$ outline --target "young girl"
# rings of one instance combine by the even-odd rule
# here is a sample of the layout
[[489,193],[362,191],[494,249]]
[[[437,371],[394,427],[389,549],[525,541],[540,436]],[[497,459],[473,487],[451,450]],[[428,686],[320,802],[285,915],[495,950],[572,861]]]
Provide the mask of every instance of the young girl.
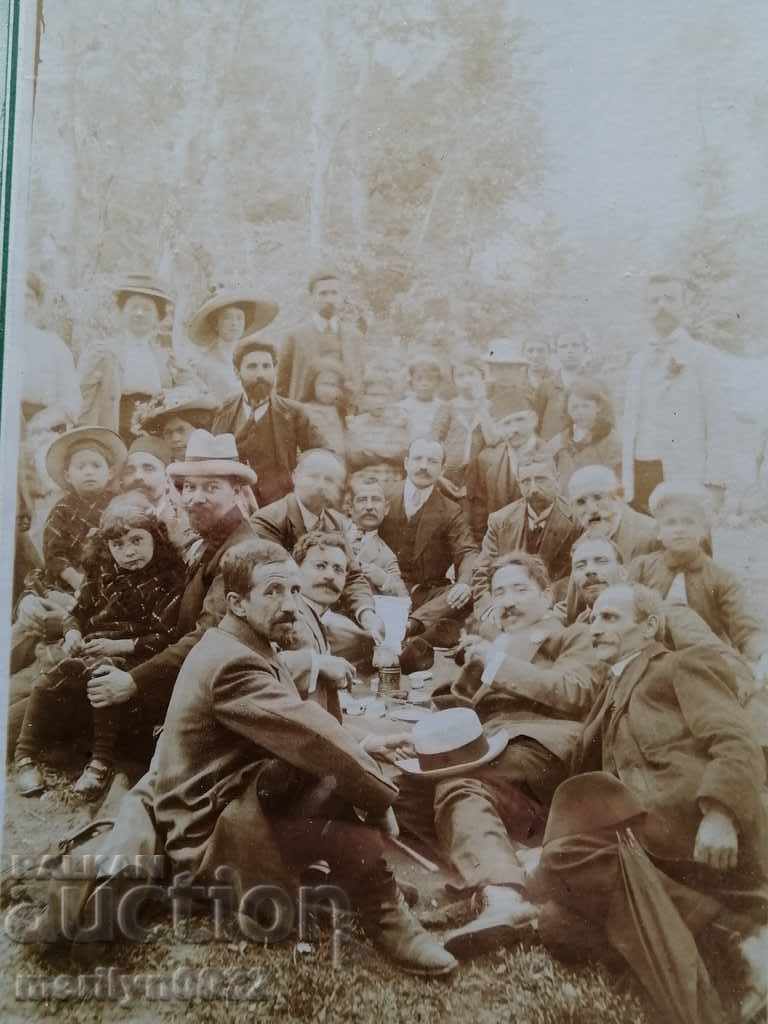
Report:
[[15,755],[18,787],[23,796],[41,793],[45,783],[37,762],[44,746],[60,717],[79,716],[88,708],[93,722],[93,744],[90,758],[73,790],[87,800],[99,796],[111,778],[117,729],[128,705],[91,707],[87,699],[87,682],[93,668],[101,664],[116,664],[127,669],[159,652],[173,640],[180,596],[184,581],[183,563],[169,539],[165,528],[151,512],[116,497],[105,510],[85,560],[85,579],[74,607],[64,623],[64,638],[60,646],[61,660],[37,681],[30,695]]
[[346,388],[344,367],[339,361],[329,358],[317,360],[310,368],[307,378],[308,393],[310,397],[307,403],[308,414],[327,440],[327,446],[343,459],[346,457],[346,423],[349,410],[349,396]]
[[568,390],[566,413],[568,425],[564,431],[551,439],[548,444],[554,454],[559,476],[561,493],[565,493],[570,477],[578,468],[594,465],[606,466],[619,473],[621,468],[621,445],[614,429],[614,412],[609,396],[599,383],[585,379],[574,381]]

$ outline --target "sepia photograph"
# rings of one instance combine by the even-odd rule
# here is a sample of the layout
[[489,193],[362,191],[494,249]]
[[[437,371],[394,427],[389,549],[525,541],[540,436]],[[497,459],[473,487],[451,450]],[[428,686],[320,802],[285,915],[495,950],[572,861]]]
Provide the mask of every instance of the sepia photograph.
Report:
[[768,1019],[768,298],[768,8],[755,0],[544,0],[8,0],[0,5],[3,67],[0,304],[2,338],[0,628],[3,765],[0,822],[0,1020],[83,1024],[274,1021],[355,1024],[764,1024]]

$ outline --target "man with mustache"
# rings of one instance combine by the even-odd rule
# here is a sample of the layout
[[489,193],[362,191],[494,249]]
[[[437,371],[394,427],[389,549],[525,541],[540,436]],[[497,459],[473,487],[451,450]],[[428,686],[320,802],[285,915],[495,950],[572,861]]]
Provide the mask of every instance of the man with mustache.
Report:
[[586,534],[605,537],[612,541],[620,552],[624,563],[628,564],[637,556],[649,553],[659,548],[658,527],[651,517],[636,511],[623,500],[621,485],[613,470],[605,466],[593,465],[576,470],[568,482],[567,499],[581,531]]
[[179,639],[157,655],[128,672],[107,666],[95,670],[89,688],[89,698],[95,707],[123,703],[133,699],[140,701],[147,717],[158,723],[162,723],[181,664],[207,628],[218,623],[226,610],[220,562],[225,552],[236,543],[253,536],[254,530],[240,509],[240,490],[255,481],[255,473],[239,460],[234,437],[229,435],[214,436],[200,428],[190,435],[185,462],[171,464],[168,468],[169,477],[181,482],[181,501],[193,528],[203,541],[188,569],[187,583],[181,599],[178,623]]
[[634,356],[629,367],[624,420],[622,481],[625,499],[639,511],[646,514],[651,491],[666,478],[710,487],[717,502],[723,495],[728,472],[727,448],[720,443],[726,421],[723,408],[724,397],[716,382],[723,379],[722,364],[715,349],[693,341],[687,329],[689,320],[688,285],[682,278],[666,274],[654,274],[649,279],[646,291],[646,308],[651,330],[646,348]]
[[408,595],[395,554],[381,538],[378,532],[389,510],[389,501],[381,484],[372,480],[354,479],[350,482],[351,516],[355,529],[350,538],[353,553],[359,562],[362,571],[375,594],[401,597]]
[[[745,937],[753,934],[757,953],[766,940],[766,810],[760,795],[767,766],[749,718],[733,697],[734,682],[725,663],[711,648],[699,646],[672,653],[658,639],[663,633],[664,608],[657,593],[639,584],[617,584],[604,589],[592,607],[590,630],[595,653],[602,663],[605,682],[583,726],[569,769],[572,776],[555,793],[545,835],[541,861],[526,892],[543,905],[538,922],[541,939],[566,960],[623,959],[636,973],[667,1019],[708,1023],[727,1019],[699,951],[718,939],[713,964],[742,972],[751,988],[739,1019],[747,1021],[765,1002],[765,965],[752,958]],[[738,975],[725,978],[731,989]]]
[[258,334],[252,334],[238,341],[233,352],[233,364],[242,389],[241,393],[225,402],[216,414],[211,429],[212,434],[234,433],[240,457],[254,470],[257,477],[255,492],[258,504],[262,507],[280,499],[292,490],[292,474],[296,466],[299,452],[328,446],[328,441],[308,415],[304,406],[298,402],[278,396],[275,392],[277,358],[274,345]]
[[[431,646],[451,647],[458,642],[460,626],[470,612],[472,603],[470,583],[477,550],[461,508],[442,493],[436,485],[444,471],[445,455],[442,443],[428,439],[417,439],[411,443],[404,464],[407,478],[391,499],[389,510],[378,533],[395,555],[412,604],[406,637],[422,636]],[[452,565],[456,582],[449,581],[447,574]]]
[[328,863],[331,881],[360,913],[361,926],[374,945],[408,973],[426,976],[447,974],[458,964],[421,926],[410,911],[384,858],[384,842],[374,823],[382,824],[397,792],[373,759],[339,722],[314,701],[303,699],[274,650],[294,628],[298,613],[300,582],[298,567],[280,545],[255,539],[231,547],[221,562],[227,612],[217,627],[208,630],[183,665],[158,746],[152,808],[175,874],[189,872],[194,885],[221,881],[216,869],[224,865],[237,882],[240,926],[249,939],[264,938],[263,921],[259,929],[258,901],[244,897],[254,886],[277,885],[291,906],[304,872],[319,859]]
[[514,935],[515,928],[532,914],[522,894],[526,872],[519,853],[522,845],[533,845],[543,827],[551,794],[566,775],[566,767],[586,716],[599,690],[599,680],[593,678],[594,657],[588,629],[580,624],[565,628],[552,611],[549,581],[542,559],[519,550],[497,559],[491,567],[491,590],[497,638],[491,642],[474,635],[464,639],[465,665],[457,680],[434,689],[433,701],[438,708],[469,707],[476,711],[489,737],[504,731],[510,739],[499,759],[467,776],[455,775],[436,782],[409,776],[397,781],[402,791],[396,809],[400,825],[436,847],[449,859],[469,891],[479,897],[481,912],[474,920],[448,937],[445,945],[459,959],[486,953]]
[[495,559],[512,551],[524,550],[541,558],[552,581],[556,582],[568,574],[570,567],[570,549],[579,532],[569,505],[558,495],[557,470],[550,456],[537,456],[518,467],[518,480],[522,497],[490,515],[479,558],[473,576],[473,591],[475,602],[475,618],[482,618],[490,603],[490,569]]

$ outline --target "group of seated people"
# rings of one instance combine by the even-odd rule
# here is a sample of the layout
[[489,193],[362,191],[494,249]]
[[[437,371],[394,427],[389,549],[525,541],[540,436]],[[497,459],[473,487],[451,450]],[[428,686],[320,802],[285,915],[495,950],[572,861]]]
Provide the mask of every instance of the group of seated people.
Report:
[[[522,354],[497,343],[487,362],[515,373],[483,375],[474,363],[454,365],[455,405],[438,397],[444,368],[424,355],[410,361],[410,395],[392,403],[393,377],[342,370],[344,390],[356,383],[359,413],[337,431],[311,408],[339,390],[326,362],[306,363],[299,332],[281,355],[257,330],[233,343],[231,359],[239,391],[219,402],[174,385],[111,427],[81,424],[57,435],[45,450],[46,471],[63,492],[46,517],[40,566],[26,575],[12,627],[10,733],[18,790],[30,798],[43,792],[45,751],[66,732],[87,752],[74,792],[89,801],[104,795],[122,746],[147,772],[128,798],[144,808],[175,871],[210,880],[221,863],[236,869],[243,887],[270,879],[295,884],[317,862],[346,890],[372,942],[407,972],[444,975],[536,923],[540,939],[563,959],[622,962],[634,970],[662,1012],[679,1021],[720,1021],[739,998],[745,1020],[764,1004],[766,985],[761,960],[768,878],[764,756],[751,707],[768,679],[768,632],[739,579],[712,554],[708,493],[690,483],[665,480],[650,495],[648,516],[623,501],[610,401],[602,385],[582,375],[584,349],[564,338],[560,376],[548,371],[546,345]],[[441,941],[418,923],[386,862],[385,837],[398,829],[426,844],[455,874],[475,907],[472,919]],[[436,711],[410,730],[354,738],[341,713],[339,690],[382,669],[438,670],[442,673],[431,698]],[[409,601],[404,641],[393,645],[376,601],[381,596]],[[740,971],[737,998],[722,982],[729,981]],[[278,394],[280,379],[294,396]]]

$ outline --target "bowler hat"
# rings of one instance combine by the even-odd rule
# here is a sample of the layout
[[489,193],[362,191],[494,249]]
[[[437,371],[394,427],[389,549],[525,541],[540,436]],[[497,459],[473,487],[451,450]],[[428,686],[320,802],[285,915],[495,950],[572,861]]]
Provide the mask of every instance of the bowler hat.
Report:
[[415,725],[411,734],[417,757],[396,761],[397,766],[407,774],[436,778],[460,774],[479,767],[498,758],[508,743],[508,734],[502,730],[491,737],[487,737],[477,714],[473,710],[465,708],[452,708],[436,712]]
[[202,393],[187,385],[165,390],[157,395],[142,408],[140,416],[140,427],[151,434],[161,430],[165,419],[171,416],[177,416],[191,421],[200,420],[196,425],[202,427],[210,426],[215,411],[218,407],[216,400],[207,393]]
[[590,772],[574,776],[561,783],[553,797],[543,839],[544,844],[565,837],[578,834],[591,833],[604,829],[622,827],[645,814],[645,810],[631,791],[620,779],[606,772]]
[[168,468],[168,474],[175,479],[190,476],[236,477],[248,484],[255,485],[257,478],[256,473],[247,465],[240,461],[234,435],[227,433],[215,436],[203,429],[196,429],[189,435],[184,462],[172,463]]
[[85,426],[72,429],[52,441],[46,453],[46,468],[51,478],[62,487],[67,487],[67,482],[64,476],[72,456],[77,450],[92,449],[102,453],[111,467],[125,460],[127,453],[126,446],[118,434],[106,428],[97,426]]
[[195,342],[201,345],[211,345],[216,339],[215,314],[230,306],[236,306],[242,309],[245,315],[243,335],[248,335],[263,328],[273,321],[279,312],[279,306],[272,301],[257,298],[244,290],[222,290],[218,291],[202,305],[189,322],[188,335]]

